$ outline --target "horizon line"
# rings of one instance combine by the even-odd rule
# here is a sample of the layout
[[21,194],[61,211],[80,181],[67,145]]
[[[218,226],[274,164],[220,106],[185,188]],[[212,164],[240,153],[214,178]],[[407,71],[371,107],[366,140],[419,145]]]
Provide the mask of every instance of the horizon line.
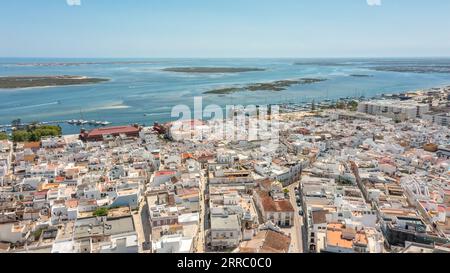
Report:
[[11,56],[13,57],[5,56],[0,56],[0,59],[381,59],[385,58],[406,59],[443,58],[450,58],[450,55],[442,56],[379,56],[375,57],[371,56],[330,56],[294,57],[296,56],[288,57],[278,57],[274,56],[266,57],[245,57],[241,56],[231,57],[195,57],[185,57],[181,56],[167,57],[108,57],[101,56],[97,57],[84,57],[76,56],[78,57],[44,56]]

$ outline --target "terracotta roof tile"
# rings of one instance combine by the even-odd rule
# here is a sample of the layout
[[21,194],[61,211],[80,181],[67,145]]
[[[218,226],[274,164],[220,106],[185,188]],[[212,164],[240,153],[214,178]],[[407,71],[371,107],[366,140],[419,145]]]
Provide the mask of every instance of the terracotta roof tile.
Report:
[[269,196],[267,192],[262,191],[258,191],[258,193],[261,199],[262,205],[263,206],[265,211],[274,212],[295,212],[294,208],[290,202],[291,201],[285,200],[275,200],[271,197]]
[[263,253],[285,253],[289,252],[290,242],[291,244],[291,239],[290,237],[277,232],[272,231],[268,230],[266,234],[265,238],[261,251]]

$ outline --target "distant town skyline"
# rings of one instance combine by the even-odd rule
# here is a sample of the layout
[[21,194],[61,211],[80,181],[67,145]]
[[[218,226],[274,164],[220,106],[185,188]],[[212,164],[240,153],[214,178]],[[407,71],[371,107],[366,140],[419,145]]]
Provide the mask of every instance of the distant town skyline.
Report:
[[286,0],[282,1],[262,0],[243,0],[216,1],[198,0],[186,1],[178,0],[156,1],[137,0],[133,1],[83,0],[49,0],[33,1],[17,0],[4,2],[0,11],[0,35],[2,39],[0,46],[0,57],[135,58],[199,58],[322,57],[432,57],[450,56],[450,21],[448,17],[450,2],[446,0],[423,1],[419,0],[352,0],[336,1],[326,0],[310,1]]

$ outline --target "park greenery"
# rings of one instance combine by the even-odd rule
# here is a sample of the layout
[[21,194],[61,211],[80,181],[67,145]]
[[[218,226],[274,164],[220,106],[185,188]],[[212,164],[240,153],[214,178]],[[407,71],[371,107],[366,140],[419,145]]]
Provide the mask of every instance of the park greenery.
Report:
[[353,100],[348,102],[342,101],[340,101],[332,105],[328,106],[323,106],[320,108],[325,109],[343,109],[353,111],[357,111],[359,103],[357,101]]
[[12,140],[15,142],[30,142],[39,141],[44,137],[54,136],[58,136],[62,135],[62,131],[60,127],[59,126],[41,125],[30,125],[26,127],[26,128],[18,130],[14,130],[12,134]]
[[8,139],[8,135],[7,134],[2,132],[1,134],[0,132],[0,140],[7,140]]

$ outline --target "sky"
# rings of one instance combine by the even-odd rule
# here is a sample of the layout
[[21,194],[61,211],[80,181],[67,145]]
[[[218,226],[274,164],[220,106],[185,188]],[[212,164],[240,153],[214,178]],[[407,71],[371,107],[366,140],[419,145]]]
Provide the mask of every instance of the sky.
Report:
[[86,58],[98,57],[109,58],[175,58],[179,57],[194,58],[229,58],[233,57],[250,58],[295,57],[403,57],[450,56],[450,1],[446,0],[125,0],[2,0],[0,5],[0,57],[53,57]]

